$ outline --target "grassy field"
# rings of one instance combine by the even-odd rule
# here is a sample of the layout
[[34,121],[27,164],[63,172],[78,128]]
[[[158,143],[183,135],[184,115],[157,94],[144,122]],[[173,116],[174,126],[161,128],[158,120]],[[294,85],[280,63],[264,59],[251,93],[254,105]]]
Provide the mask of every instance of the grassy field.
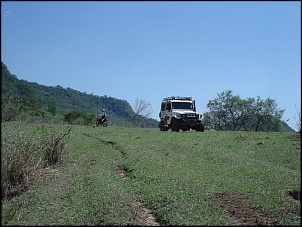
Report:
[[[11,199],[2,201],[1,225],[152,225],[156,226],[173,225],[272,225],[301,226],[301,205],[300,201],[301,179],[301,144],[300,133],[230,132],[207,131],[203,132],[188,131],[184,132],[165,132],[154,129],[107,127],[72,126],[71,132],[62,163],[44,170],[43,174],[22,194]],[[36,124],[20,124],[23,131],[32,131]],[[56,125],[57,128],[64,130],[67,125]],[[3,132],[9,130],[12,124],[7,124]]]

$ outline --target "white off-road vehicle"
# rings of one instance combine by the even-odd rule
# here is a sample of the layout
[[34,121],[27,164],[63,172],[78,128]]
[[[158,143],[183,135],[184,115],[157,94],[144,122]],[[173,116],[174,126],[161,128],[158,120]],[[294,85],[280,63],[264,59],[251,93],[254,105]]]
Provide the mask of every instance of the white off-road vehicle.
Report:
[[168,97],[163,99],[161,106],[161,110],[159,114],[160,120],[159,125],[160,131],[166,131],[170,129],[178,133],[180,129],[186,131],[191,129],[203,132],[204,130],[204,125],[202,121],[202,115],[196,112],[195,100],[190,97],[181,97],[177,96],[177,97],[171,96],[173,97]]

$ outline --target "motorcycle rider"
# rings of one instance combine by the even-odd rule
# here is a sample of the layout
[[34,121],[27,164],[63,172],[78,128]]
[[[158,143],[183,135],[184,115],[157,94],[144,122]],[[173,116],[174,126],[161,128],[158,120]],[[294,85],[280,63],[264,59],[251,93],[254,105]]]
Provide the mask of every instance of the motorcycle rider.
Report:
[[98,119],[101,119],[102,122],[106,119],[107,115],[104,108],[103,110],[102,108],[102,113],[98,114]]

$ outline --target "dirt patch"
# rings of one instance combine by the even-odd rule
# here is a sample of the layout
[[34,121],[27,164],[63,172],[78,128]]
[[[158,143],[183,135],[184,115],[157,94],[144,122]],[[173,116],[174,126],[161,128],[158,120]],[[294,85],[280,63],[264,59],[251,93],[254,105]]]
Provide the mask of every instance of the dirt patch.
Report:
[[290,135],[289,138],[291,141],[297,141],[301,140],[301,135],[302,134],[298,133],[294,135]]
[[94,137],[88,134],[84,133],[81,133],[84,135],[88,137],[97,139],[100,143],[107,145],[111,145],[113,147],[115,144],[116,146],[116,143],[112,141],[106,141],[96,137]]
[[160,224],[155,215],[155,212],[147,207],[146,204],[145,204],[137,198],[133,201],[132,205],[135,211],[136,216],[137,220],[141,226],[160,226]]
[[295,200],[296,201],[301,202],[301,192],[299,191],[293,190],[289,190],[286,192],[286,196],[288,196],[290,198]]
[[216,193],[214,196],[215,200],[217,200],[221,209],[229,215],[234,221],[236,225],[245,226],[277,226],[277,221],[272,218],[262,207],[256,204],[247,197],[246,195],[238,193],[237,194],[223,193]]
[[21,185],[16,185],[8,190],[7,191],[3,191],[2,194],[2,200],[10,200],[15,197],[21,195],[21,194],[29,189],[29,184],[19,184]]
[[115,168],[115,170],[119,175],[121,179],[125,179],[127,173],[132,172],[132,170],[127,168],[122,165],[117,165]]
[[242,142],[251,140],[252,138],[248,136],[246,136],[240,135],[236,137],[233,139],[237,142]]

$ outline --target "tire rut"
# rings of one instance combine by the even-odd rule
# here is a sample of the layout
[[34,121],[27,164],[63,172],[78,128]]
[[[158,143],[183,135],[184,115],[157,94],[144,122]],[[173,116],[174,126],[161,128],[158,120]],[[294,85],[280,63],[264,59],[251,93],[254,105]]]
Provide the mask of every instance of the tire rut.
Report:
[[[160,226],[160,222],[156,216],[156,211],[155,211],[151,209],[140,199],[139,200],[139,196],[133,196],[132,200],[131,205],[134,210],[137,221],[139,225],[146,226]],[[93,137],[88,134],[84,133],[82,134],[89,137],[95,139],[103,144],[112,146],[115,150],[119,151],[119,153],[117,159],[117,163],[118,163],[114,169],[114,171],[118,174],[121,179],[125,180],[127,177],[127,173],[132,172],[132,169],[130,169],[120,164],[126,156],[126,153],[123,151],[118,147],[117,147],[115,142],[103,140],[99,138],[95,137]]]

